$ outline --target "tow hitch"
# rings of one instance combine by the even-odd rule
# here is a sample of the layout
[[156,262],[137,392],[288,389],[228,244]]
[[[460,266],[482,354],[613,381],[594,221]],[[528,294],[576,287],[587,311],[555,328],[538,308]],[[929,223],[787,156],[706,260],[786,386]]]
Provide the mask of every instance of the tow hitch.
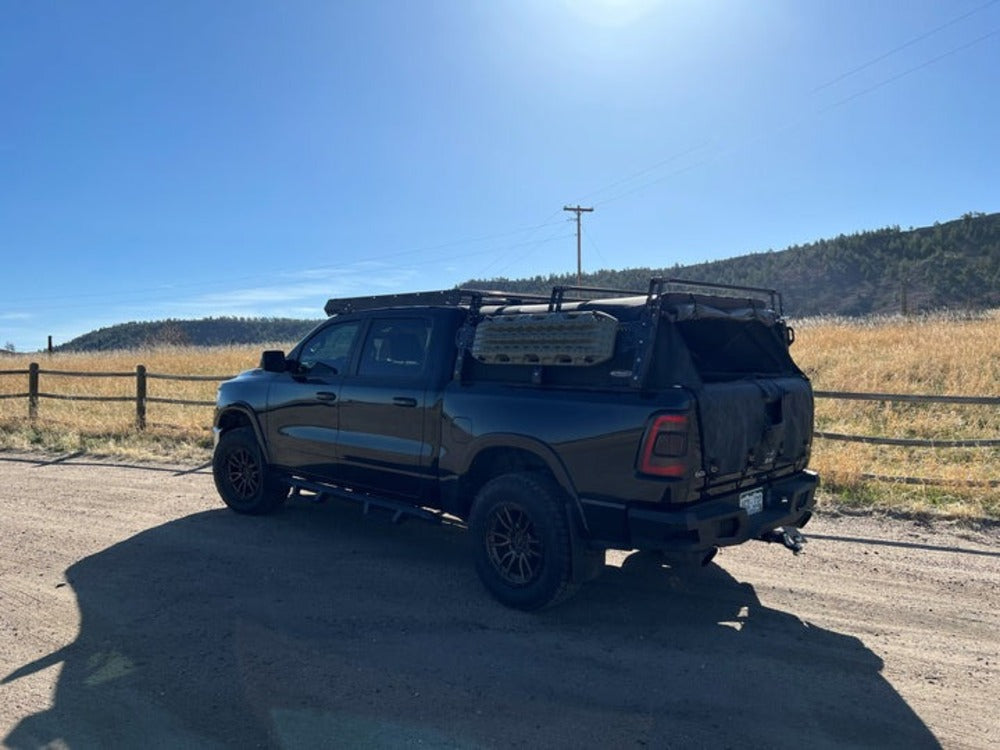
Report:
[[797,555],[802,552],[804,544],[808,541],[796,527],[779,527],[768,532],[760,537],[761,540],[770,543],[780,543]]

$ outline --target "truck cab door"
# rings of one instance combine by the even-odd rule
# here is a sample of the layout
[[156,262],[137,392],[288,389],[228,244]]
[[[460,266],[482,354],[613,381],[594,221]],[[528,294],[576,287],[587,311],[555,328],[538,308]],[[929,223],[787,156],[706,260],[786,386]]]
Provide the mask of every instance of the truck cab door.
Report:
[[430,371],[429,345],[433,321],[407,311],[400,314],[386,313],[372,319],[368,325],[355,368],[342,381],[339,400],[339,414],[337,479],[349,485],[369,488],[380,493],[410,497],[422,496],[430,480],[429,468],[433,451],[433,440],[425,434]]
[[339,416],[340,390],[356,352],[363,321],[355,320],[337,320],[315,331],[293,354],[292,369],[274,380],[268,392],[268,406],[264,423],[272,463],[294,470],[324,476],[334,473]]

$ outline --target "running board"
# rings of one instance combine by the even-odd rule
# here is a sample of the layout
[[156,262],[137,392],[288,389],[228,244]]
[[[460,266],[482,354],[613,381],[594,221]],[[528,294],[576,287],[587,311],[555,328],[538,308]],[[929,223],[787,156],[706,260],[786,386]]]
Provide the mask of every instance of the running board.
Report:
[[[442,515],[421,507],[414,506],[398,501],[340,487],[293,477],[287,481],[293,490],[292,497],[300,497],[319,502],[331,497],[361,504],[364,515],[370,515],[374,509],[391,512],[391,522],[397,524],[412,517],[429,522],[441,523]],[[314,493],[315,497],[304,497],[302,491]]]

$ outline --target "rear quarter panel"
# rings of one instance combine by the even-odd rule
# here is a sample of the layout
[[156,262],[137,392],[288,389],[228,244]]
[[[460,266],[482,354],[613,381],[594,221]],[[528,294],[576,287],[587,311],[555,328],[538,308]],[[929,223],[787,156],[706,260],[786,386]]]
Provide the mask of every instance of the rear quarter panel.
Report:
[[691,403],[689,394],[682,389],[672,389],[648,399],[629,389],[607,390],[558,389],[532,386],[483,383],[464,385],[453,383],[445,391],[442,430],[441,474],[443,479],[465,474],[480,450],[499,445],[535,446],[538,453],[549,453],[547,460],[558,462],[566,489],[578,496],[613,501],[639,500],[655,503],[662,498],[664,480],[639,476],[635,469],[637,451],[650,416],[660,410],[687,410]]

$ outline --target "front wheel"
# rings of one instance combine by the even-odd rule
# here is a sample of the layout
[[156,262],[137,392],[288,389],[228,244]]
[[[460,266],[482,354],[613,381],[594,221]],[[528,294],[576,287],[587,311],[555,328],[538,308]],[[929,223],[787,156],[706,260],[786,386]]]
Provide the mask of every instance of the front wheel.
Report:
[[213,456],[213,476],[218,492],[227,506],[239,513],[251,515],[267,514],[278,508],[288,496],[289,487],[272,478],[252,428],[243,427],[222,433]]
[[549,606],[570,596],[578,587],[572,582],[572,554],[569,524],[559,488],[548,477],[532,474],[506,474],[490,480],[476,496],[469,523],[474,542],[474,562],[480,579],[493,596],[505,605],[522,610],[534,610]]

